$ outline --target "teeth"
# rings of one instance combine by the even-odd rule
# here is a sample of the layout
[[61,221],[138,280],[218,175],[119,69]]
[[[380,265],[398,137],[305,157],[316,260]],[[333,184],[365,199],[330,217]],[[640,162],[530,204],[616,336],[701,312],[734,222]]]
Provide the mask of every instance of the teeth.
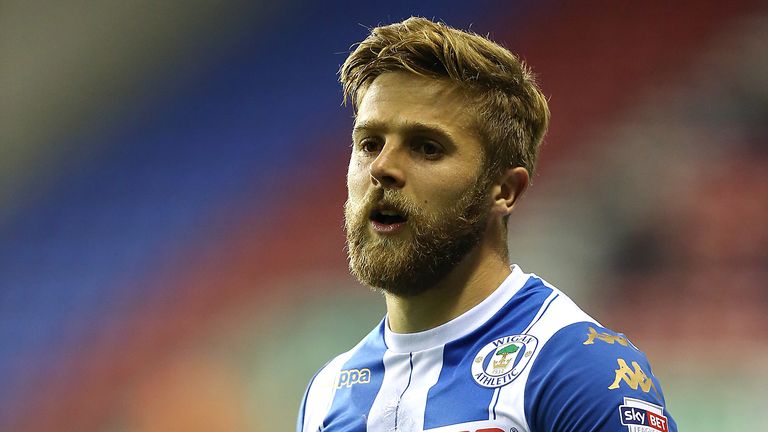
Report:
[[387,216],[398,216],[399,214],[398,212],[391,210],[384,210],[380,211],[381,214]]

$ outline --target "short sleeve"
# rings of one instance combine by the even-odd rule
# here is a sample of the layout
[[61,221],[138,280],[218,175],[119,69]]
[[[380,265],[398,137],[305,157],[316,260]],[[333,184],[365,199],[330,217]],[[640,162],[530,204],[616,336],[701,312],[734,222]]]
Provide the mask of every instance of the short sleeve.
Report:
[[556,333],[541,350],[532,368],[526,385],[524,407],[531,432],[609,432],[636,430],[652,432],[677,432],[677,426],[667,410],[660,383],[653,375],[645,354],[640,351],[622,334],[616,333],[588,321],[569,325]]

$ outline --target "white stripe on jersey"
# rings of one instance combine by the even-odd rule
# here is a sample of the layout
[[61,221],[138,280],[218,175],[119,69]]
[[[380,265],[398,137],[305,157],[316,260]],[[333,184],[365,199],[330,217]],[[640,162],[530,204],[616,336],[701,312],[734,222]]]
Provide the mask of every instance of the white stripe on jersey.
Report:
[[428,391],[438,380],[442,367],[443,345],[428,350],[414,353],[394,353],[388,350],[384,356],[385,373],[383,383],[371,408],[367,424],[367,431],[371,432],[412,431],[423,431],[424,413]]
[[404,394],[402,406],[407,406],[415,408],[407,415],[413,420],[412,429],[405,427],[401,430],[412,430],[419,431],[423,430],[426,405],[428,392],[437,382],[442,369],[443,345],[429,350],[413,353],[413,362],[414,366],[413,373],[414,379],[411,384],[411,388]]
[[498,401],[500,390],[500,388],[495,388],[494,393],[490,403],[488,407],[488,419],[494,419],[495,417],[495,408]]

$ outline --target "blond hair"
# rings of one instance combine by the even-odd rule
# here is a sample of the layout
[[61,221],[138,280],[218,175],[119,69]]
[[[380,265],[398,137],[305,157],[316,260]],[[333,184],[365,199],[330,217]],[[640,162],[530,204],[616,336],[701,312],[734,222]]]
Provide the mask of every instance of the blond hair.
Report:
[[487,170],[494,174],[514,166],[523,166],[533,175],[539,148],[548,125],[549,111],[546,100],[536,83],[533,74],[519,58],[503,47],[482,36],[452,28],[442,23],[436,23],[424,18],[412,17],[402,22],[373,28],[370,35],[356,47],[340,68],[340,81],[343,87],[345,104],[350,98],[355,110],[368,85],[383,72],[406,71],[422,76],[449,80],[466,90],[477,117],[477,129],[485,145]]

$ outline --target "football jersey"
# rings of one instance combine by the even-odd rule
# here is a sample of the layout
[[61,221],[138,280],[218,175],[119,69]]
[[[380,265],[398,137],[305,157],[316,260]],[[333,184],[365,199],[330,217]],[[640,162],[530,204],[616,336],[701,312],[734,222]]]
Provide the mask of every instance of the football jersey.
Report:
[[393,432],[579,432],[596,431],[669,432],[678,430],[666,407],[660,384],[652,374],[647,358],[623,335],[604,328],[580,309],[564,294],[535,275],[525,273],[517,266],[512,266],[511,274],[490,296],[462,315],[438,327],[418,333],[398,334],[390,331],[386,318],[354,348],[330,361],[313,377],[304,395],[297,422],[297,432]]

